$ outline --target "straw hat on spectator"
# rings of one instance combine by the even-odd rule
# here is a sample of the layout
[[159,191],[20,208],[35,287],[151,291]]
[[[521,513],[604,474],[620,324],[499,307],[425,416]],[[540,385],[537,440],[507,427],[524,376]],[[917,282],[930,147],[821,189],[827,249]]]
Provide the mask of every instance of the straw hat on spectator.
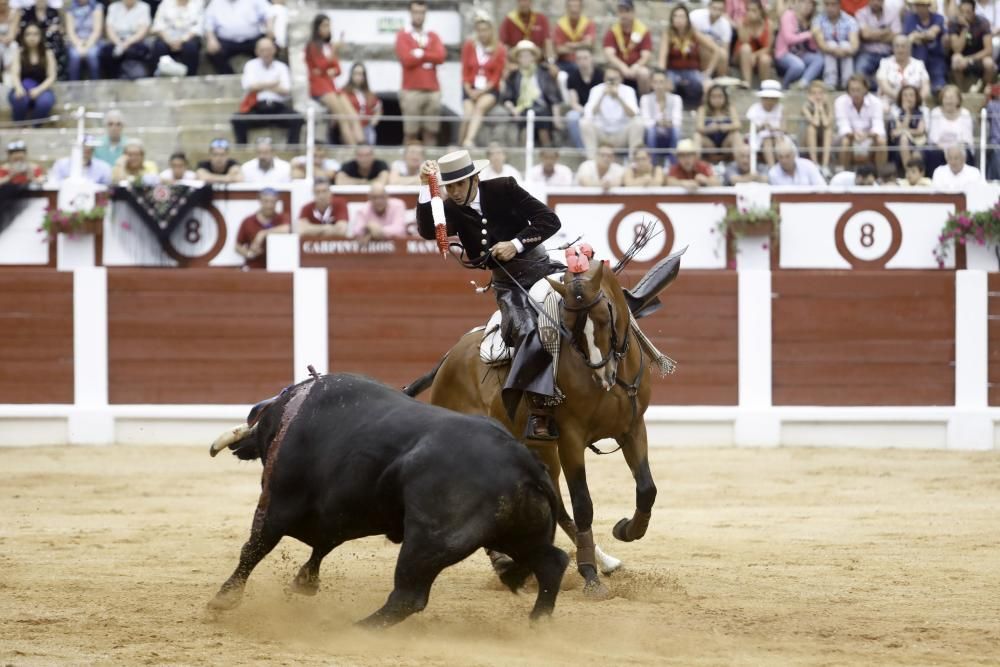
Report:
[[473,25],[481,23],[486,23],[490,25],[494,25],[494,21],[490,13],[484,10],[480,9],[474,12],[473,17]]
[[677,144],[676,151],[677,155],[684,154],[693,154],[698,152],[698,148],[695,142],[690,139],[683,139]]
[[781,89],[781,83],[775,79],[761,81],[761,88],[757,93],[757,97],[762,98],[770,98],[779,99],[783,97],[783,93]]
[[534,42],[524,39],[517,43],[512,50],[511,55],[513,59],[516,59],[522,50],[531,50],[537,59],[541,57],[541,50]]
[[467,150],[459,150],[445,155],[437,160],[440,176],[439,185],[445,185],[469,178],[478,173],[489,164],[489,160],[472,160],[470,154]]

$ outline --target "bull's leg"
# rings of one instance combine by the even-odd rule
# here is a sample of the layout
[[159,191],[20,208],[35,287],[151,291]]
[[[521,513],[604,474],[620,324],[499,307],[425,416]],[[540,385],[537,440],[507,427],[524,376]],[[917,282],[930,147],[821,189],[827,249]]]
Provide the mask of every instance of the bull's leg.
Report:
[[358,623],[365,626],[383,628],[395,625],[414,613],[420,612],[426,607],[433,582],[443,569],[458,562],[471,555],[478,545],[464,548],[424,537],[433,531],[439,533],[439,529],[423,528],[418,530],[408,530],[402,544],[394,575],[394,588],[383,607]]
[[289,590],[299,594],[312,596],[318,592],[320,580],[319,575],[320,566],[323,559],[337,544],[332,545],[314,546],[310,557],[302,566],[290,585]]
[[253,530],[247,542],[243,545],[238,566],[216,595],[208,604],[209,608],[217,610],[226,610],[234,608],[241,602],[245,585],[250,573],[259,563],[278,543],[283,535],[265,525],[259,530]]
[[615,526],[612,532],[615,538],[626,542],[640,539],[645,535],[651,516],[651,510],[656,498],[657,490],[649,468],[647,436],[645,424],[639,419],[630,431],[617,439],[625,459],[634,477],[636,485],[636,509],[631,519],[623,518]]
[[569,561],[568,555],[560,549],[552,545],[545,545],[538,555],[530,561],[530,567],[535,576],[538,583],[538,591],[535,604],[529,616],[532,620],[551,615],[553,611],[564,573]]
[[585,581],[584,595],[593,599],[603,599],[609,597],[609,591],[600,579],[597,568],[594,539],[592,531],[593,507],[586,479],[583,448],[579,441],[567,440],[565,432],[559,450],[563,470],[566,476],[577,527],[577,569]]

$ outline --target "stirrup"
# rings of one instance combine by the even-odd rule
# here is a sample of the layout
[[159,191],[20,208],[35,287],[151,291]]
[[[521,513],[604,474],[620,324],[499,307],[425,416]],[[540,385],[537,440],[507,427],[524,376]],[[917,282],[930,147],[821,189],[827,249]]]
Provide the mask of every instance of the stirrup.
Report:
[[[530,413],[527,421],[525,433],[525,438],[529,440],[542,441],[553,441],[559,439],[559,432],[555,420],[549,410],[545,412],[536,412]],[[547,421],[547,432],[544,434],[537,434],[533,428],[534,423],[539,419],[543,419]]]

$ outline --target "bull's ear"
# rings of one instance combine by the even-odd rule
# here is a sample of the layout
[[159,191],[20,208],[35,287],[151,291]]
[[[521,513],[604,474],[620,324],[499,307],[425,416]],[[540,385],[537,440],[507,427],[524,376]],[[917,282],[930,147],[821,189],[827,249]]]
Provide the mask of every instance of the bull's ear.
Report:
[[546,280],[550,285],[553,290],[565,299],[568,293],[566,286],[561,282],[548,277],[546,277]]

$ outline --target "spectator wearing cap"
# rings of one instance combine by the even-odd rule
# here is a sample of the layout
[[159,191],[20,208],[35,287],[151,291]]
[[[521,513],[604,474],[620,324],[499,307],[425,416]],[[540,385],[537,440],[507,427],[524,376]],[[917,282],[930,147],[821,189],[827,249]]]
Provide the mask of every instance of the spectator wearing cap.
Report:
[[596,25],[594,21],[582,13],[583,0],[566,0],[565,7],[567,12],[557,20],[553,30],[552,39],[559,68],[570,73],[575,70],[576,52],[582,49],[592,52],[596,42]]
[[305,49],[305,59],[308,70],[310,96],[324,105],[329,113],[340,118],[335,122],[339,128],[341,143],[356,145],[364,142],[364,136],[354,107],[336,86],[335,80],[341,73],[339,53],[343,45],[342,41],[333,42],[331,22],[329,16],[318,13],[314,18],[312,24],[311,38]]
[[875,86],[875,73],[880,67],[881,61],[892,54],[894,37],[903,31],[898,7],[886,8],[884,0],[868,0],[868,4],[860,8],[854,15],[859,27],[860,45],[855,64],[855,70],[867,77],[870,87]]
[[476,137],[486,114],[496,105],[500,98],[500,86],[507,60],[506,48],[499,42],[491,19],[488,14],[479,12],[474,19],[475,37],[466,41],[463,46],[461,55],[463,96],[463,119],[459,134],[463,146],[467,148],[475,146]]
[[288,233],[291,227],[288,218],[288,214],[277,212],[278,192],[272,188],[266,187],[259,192],[259,210],[242,221],[238,231],[235,246],[236,252],[245,258],[245,267],[253,269],[266,269],[266,239],[268,235],[276,233]]
[[404,238],[408,236],[406,222],[406,205],[401,199],[387,196],[385,186],[380,183],[373,183],[369,191],[368,200],[356,214],[353,221],[351,235],[364,241],[397,238]]
[[841,164],[846,169],[850,164],[852,156],[863,161],[870,161],[873,153],[876,162],[881,165],[886,159],[887,140],[885,128],[883,107],[880,98],[868,92],[866,77],[860,73],[852,76],[848,83],[847,92],[836,99],[834,103],[834,115],[837,126],[838,142],[841,148]]
[[876,78],[879,93],[883,101],[883,105],[891,105],[896,99],[904,86],[911,86],[917,89],[920,93],[922,101],[930,98],[930,78],[924,63],[912,57],[912,48],[910,40],[904,35],[897,34],[894,38],[892,44],[892,54],[883,59],[876,74]]
[[800,88],[805,88],[822,74],[824,62],[823,55],[819,52],[812,30],[812,23],[815,12],[815,0],[794,0],[794,5],[785,10],[780,19],[778,33],[775,40],[775,63],[777,71],[783,78],[783,87],[788,88],[795,84]]
[[234,72],[230,61],[235,55],[255,56],[258,40],[271,33],[268,17],[268,4],[266,0],[211,0],[206,9],[204,18],[206,54],[216,72],[220,74],[230,74]]
[[992,53],[992,38],[990,24],[985,18],[976,14],[976,0],[960,0],[956,18],[950,22],[949,29],[951,52],[951,69],[953,77],[971,76],[978,81],[972,84],[978,92],[983,83],[992,84],[996,74],[996,67]]
[[157,9],[151,32],[155,38],[152,47],[152,60],[157,64],[164,55],[184,65],[187,77],[197,75],[202,41],[201,37],[204,31],[204,8],[201,0],[162,0]]
[[424,147],[418,143],[412,143],[405,146],[402,159],[394,161],[391,166],[388,181],[388,185],[420,185],[420,168],[425,159]]
[[246,144],[248,130],[255,127],[276,126],[286,128],[287,144],[298,144],[301,130],[304,120],[291,106],[291,77],[288,65],[275,59],[276,49],[273,41],[265,37],[258,41],[256,51],[257,57],[247,62],[244,68],[241,80],[242,87],[246,95],[240,109],[240,114],[231,121],[237,144]]
[[949,63],[945,49],[944,34],[946,29],[945,20],[941,14],[931,11],[931,0],[911,0],[912,12],[907,14],[903,20],[903,34],[908,37],[912,45],[912,56],[923,62],[929,74],[932,92],[936,94],[946,83]]
[[332,194],[330,181],[322,178],[317,178],[314,182],[313,188],[314,200],[302,208],[297,219],[296,232],[302,237],[325,238],[347,238],[349,234],[348,211],[346,203],[340,198]]
[[264,185],[277,185],[291,182],[291,168],[288,162],[275,156],[272,141],[267,137],[261,137],[256,142],[256,157],[241,166],[242,182]]
[[99,54],[102,43],[101,39],[104,29],[104,7],[96,0],[71,0],[64,6],[68,62],[67,75],[69,80],[76,81],[81,79],[81,65],[84,60],[87,62],[89,78],[94,81],[101,78]]
[[687,139],[680,141],[677,147],[677,161],[669,170],[666,177],[666,185],[671,186],[682,187],[688,190],[694,190],[700,187],[717,186],[721,184],[720,180],[714,173],[711,166],[705,161],[700,159],[698,148],[694,141]]
[[157,180],[159,171],[153,161],[145,159],[145,150],[142,142],[137,139],[130,139],[126,145],[122,156],[117,160],[112,169],[112,182],[117,183],[124,181],[132,182],[140,179],[145,182],[147,176]]
[[124,127],[124,117],[118,109],[109,109],[104,116],[105,134],[99,145],[95,150],[95,157],[113,166],[123,153],[128,139],[123,135]]
[[823,9],[813,21],[813,33],[820,52],[824,54],[824,81],[831,89],[841,89],[847,86],[847,80],[854,74],[854,59],[860,45],[859,28],[856,20],[841,9],[841,0],[823,0]]
[[786,137],[779,141],[775,150],[778,162],[768,170],[768,182],[773,186],[807,186],[814,187],[827,185],[818,167],[809,160],[798,156],[797,150],[793,142]]
[[369,185],[375,183],[386,184],[389,174],[389,166],[382,160],[376,159],[373,148],[367,145],[361,145],[356,148],[354,159],[343,164],[340,172],[337,173],[335,181],[337,185]]
[[527,112],[532,109],[536,114],[535,129],[538,141],[543,146],[552,145],[552,134],[553,122],[548,117],[559,115],[562,96],[557,83],[547,68],[537,66],[541,52],[533,42],[523,39],[513,50],[513,57],[517,67],[507,77],[502,98],[504,106],[518,122],[519,126],[523,127]]
[[[681,3],[671,10],[669,22],[664,28],[661,40],[658,61],[658,66],[668,72],[673,82],[675,91],[683,98],[686,108],[696,108],[702,101],[704,76],[715,70],[718,53],[711,38],[693,29],[691,24],[687,7]],[[703,73],[700,52],[703,48],[709,50],[712,54]]]
[[533,0],[516,0],[516,8],[506,15],[499,28],[499,40],[508,48],[512,60],[516,59],[512,50],[521,42],[525,40],[532,42],[551,62],[555,62],[549,22],[545,14],[533,11]]
[[675,148],[682,125],[683,100],[679,96],[671,92],[671,82],[666,73],[660,70],[654,70],[652,77],[652,91],[642,96],[639,102],[640,115],[645,128],[645,145],[659,153],[654,156],[654,162],[661,166],[668,160],[668,154],[661,151],[669,151]]
[[627,148],[631,151],[642,143],[645,126],[639,112],[635,91],[630,87],[623,85],[621,71],[609,66],[605,72],[604,83],[597,86],[592,90],[581,121],[581,134],[589,157],[594,157],[599,144],[607,144],[614,148]]
[[148,74],[146,66],[150,53],[145,41],[152,23],[149,4],[138,0],[117,0],[108,7],[106,26],[107,42],[101,46],[100,57],[104,71],[112,78],[123,76],[132,79]]
[[649,64],[652,56],[652,37],[646,25],[635,16],[635,8],[632,0],[619,0],[617,7],[617,19],[605,33],[602,44],[608,67],[617,69],[621,74],[626,84],[639,94],[648,92],[650,84],[649,80],[650,74]]
[[162,171],[159,175],[160,182],[166,184],[173,184],[182,181],[193,181],[197,179],[195,172],[190,169],[189,162],[185,153],[179,151],[171,154],[168,163],[168,168]]
[[24,30],[21,36],[21,47],[17,58],[11,63],[11,75],[13,86],[9,96],[13,119],[17,122],[31,121],[34,126],[48,118],[56,100],[52,87],[56,80],[57,74],[56,58],[52,50],[44,44],[39,26],[31,23]]
[[513,177],[520,185],[522,178],[521,173],[515,168],[507,163],[507,156],[502,146],[497,142],[491,142],[488,147],[487,151],[488,163],[479,174],[480,181],[503,177]]
[[755,130],[755,137],[752,142],[751,149],[755,152],[762,152],[766,164],[770,167],[775,163],[774,146],[778,139],[785,135],[785,124],[782,105],[780,101],[783,97],[780,83],[775,80],[766,80],[761,83],[761,90],[757,92],[758,101],[749,107],[745,116]]
[[540,163],[533,166],[526,174],[526,182],[533,184],[543,184],[549,187],[568,187],[573,185],[573,171],[568,167],[559,163],[559,153],[558,149],[550,147],[540,149]]
[[595,65],[593,53],[588,49],[577,49],[574,69],[567,76],[567,106],[566,119],[567,133],[573,146],[577,148],[584,148],[580,125],[581,120],[592,89],[604,81],[604,69]]
[[606,191],[613,187],[618,187],[622,185],[625,171],[623,166],[615,161],[614,146],[603,144],[597,148],[595,158],[584,161],[578,168],[576,175],[576,184],[585,187],[599,187]]
[[0,185],[6,184],[23,185],[39,184],[44,181],[45,175],[41,167],[27,159],[27,147],[24,141],[17,140],[7,144],[7,161],[0,166]]
[[[710,0],[707,6],[690,11],[690,21],[695,30],[711,38],[716,48],[716,54],[714,59],[716,64],[714,71],[708,73],[709,76],[724,76],[728,75],[729,57],[733,36],[733,26],[726,15],[726,5],[725,0]],[[702,64],[707,64],[708,59],[712,57],[712,53],[707,47],[701,50]]]
[[404,117],[403,125],[405,140],[409,142],[422,139],[424,145],[435,145],[440,126],[441,98],[440,87],[437,75],[437,67],[443,63],[446,57],[445,47],[436,32],[427,30],[425,26],[427,7],[425,0],[411,0],[409,7],[410,25],[397,33],[395,45],[396,54],[403,68],[401,89],[399,95],[400,108]]
[[196,175],[198,179],[211,184],[223,184],[236,183],[242,181],[242,171],[239,163],[230,156],[230,144],[228,140],[219,138],[212,141],[209,148],[209,159],[199,162],[197,166]]
[[[84,139],[82,150],[81,171],[79,176],[98,185],[107,186],[111,184],[111,165],[95,157],[95,148],[100,145],[100,141],[92,135],[87,135]],[[49,173],[49,180],[57,185],[61,183],[72,175],[72,157],[64,157],[57,160],[53,165]]]
[[949,146],[945,151],[945,164],[938,167],[934,170],[932,181],[933,187],[944,190],[964,190],[974,184],[982,181],[981,173],[976,167],[966,164],[967,149],[964,144],[959,143]]

